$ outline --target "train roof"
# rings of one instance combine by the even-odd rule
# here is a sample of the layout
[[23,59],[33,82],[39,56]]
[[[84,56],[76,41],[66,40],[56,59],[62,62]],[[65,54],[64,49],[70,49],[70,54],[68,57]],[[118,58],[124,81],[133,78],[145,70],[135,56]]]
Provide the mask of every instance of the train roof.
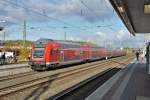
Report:
[[[48,42],[60,43],[62,46],[62,47],[67,48],[71,47],[70,48],[72,47],[75,48],[81,47],[80,46],[85,44],[81,44],[80,42],[65,40],[55,40],[44,38],[42,38],[34,42],[37,44],[40,44],[38,43],[42,44],[46,44]],[[96,49],[101,48],[105,48],[103,47],[97,46],[93,46],[89,44],[88,43],[89,46]],[[86,43],[86,45],[87,45],[87,44]]]
[[46,44],[48,42],[53,42],[63,44],[67,44],[78,45],[82,45],[80,43],[72,41],[59,40],[55,40],[43,38],[40,39],[34,42],[37,43],[41,43]]
[[71,41],[59,40],[57,40],[55,41],[61,44],[65,44],[72,45],[81,45],[81,44],[77,42]]
[[39,39],[33,43],[40,44],[38,43],[42,44],[46,44],[48,42],[53,42],[55,40],[50,39],[43,38]]

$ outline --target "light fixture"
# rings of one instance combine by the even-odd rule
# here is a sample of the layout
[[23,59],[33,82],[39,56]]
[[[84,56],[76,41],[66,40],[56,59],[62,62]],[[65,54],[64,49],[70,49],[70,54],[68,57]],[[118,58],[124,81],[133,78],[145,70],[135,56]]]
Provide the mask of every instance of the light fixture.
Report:
[[116,0],[117,8],[118,9],[120,13],[124,13],[125,11],[123,5],[123,0]]
[[146,14],[150,14],[150,4],[144,4],[144,13]]
[[124,8],[121,6],[119,6],[118,9],[120,13],[124,13]]
[[146,14],[150,14],[150,0],[145,0],[144,3],[144,13]]

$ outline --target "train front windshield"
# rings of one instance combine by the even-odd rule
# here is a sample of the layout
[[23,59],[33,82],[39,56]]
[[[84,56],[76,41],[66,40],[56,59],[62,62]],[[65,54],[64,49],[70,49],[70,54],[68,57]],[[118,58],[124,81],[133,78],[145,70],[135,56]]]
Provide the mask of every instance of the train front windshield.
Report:
[[43,58],[44,56],[44,48],[35,48],[33,55],[34,58]]

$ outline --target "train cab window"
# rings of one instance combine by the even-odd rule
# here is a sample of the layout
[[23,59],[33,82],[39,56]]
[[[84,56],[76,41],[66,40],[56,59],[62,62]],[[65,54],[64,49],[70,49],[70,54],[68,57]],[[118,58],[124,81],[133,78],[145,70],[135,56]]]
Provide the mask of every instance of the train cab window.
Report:
[[56,54],[59,54],[59,49],[56,49]]
[[50,50],[50,55],[54,54],[53,53],[53,49]]
[[33,55],[34,58],[43,58],[44,56],[44,48],[35,48]]

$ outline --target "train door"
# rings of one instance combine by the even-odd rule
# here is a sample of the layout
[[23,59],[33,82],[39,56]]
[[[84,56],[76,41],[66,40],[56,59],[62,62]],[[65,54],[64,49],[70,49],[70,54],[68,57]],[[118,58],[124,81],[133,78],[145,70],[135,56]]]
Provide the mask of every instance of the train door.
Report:
[[60,51],[60,62],[64,62],[64,51]]

